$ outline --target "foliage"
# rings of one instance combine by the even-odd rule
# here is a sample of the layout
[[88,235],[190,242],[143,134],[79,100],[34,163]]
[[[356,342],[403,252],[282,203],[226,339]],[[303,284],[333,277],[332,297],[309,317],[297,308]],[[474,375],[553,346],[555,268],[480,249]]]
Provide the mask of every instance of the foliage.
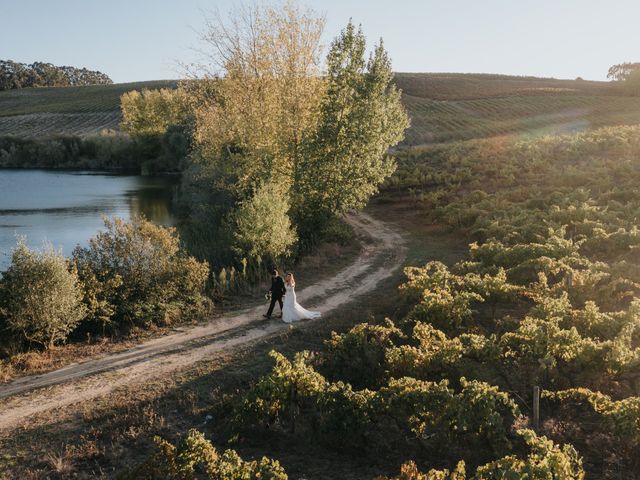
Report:
[[392,321],[387,319],[383,325],[374,325],[366,323],[357,324],[348,332],[340,335],[332,331],[331,338],[325,341],[327,349],[323,369],[333,378],[338,378],[357,387],[376,386],[385,375],[385,357],[387,349],[394,347],[394,340],[404,337],[403,333],[394,325]]
[[542,393],[544,397],[560,403],[573,411],[574,416],[582,415],[586,419],[585,411],[589,410],[596,414],[602,428],[615,436],[618,444],[623,446],[629,452],[635,451],[640,443],[640,397],[634,396],[628,397],[618,401],[612,400],[610,396],[584,388],[577,388],[559,391],[546,391]]
[[324,219],[354,208],[362,208],[384,180],[396,168],[387,155],[387,149],[402,140],[404,131],[408,126],[408,118],[400,100],[400,93],[392,82],[393,75],[389,58],[381,43],[374,47],[374,52],[367,63],[364,58],[366,44],[364,34],[350,22],[338,38],[334,40],[327,57],[327,90],[320,107],[319,123],[306,148],[308,153],[303,157],[295,188],[301,210],[298,215],[303,218],[308,215],[315,219]]
[[509,456],[478,468],[476,475],[477,480],[487,480],[511,478],[522,478],[541,479],[552,478],[560,480],[584,480],[584,473],[581,459],[575,449],[570,445],[565,445],[561,448],[543,436],[539,437],[531,430],[524,429],[518,432],[523,438],[531,451],[524,461],[514,456]]
[[75,270],[69,268],[68,262],[61,253],[55,251],[52,246],[46,245],[41,252],[31,251],[21,240],[12,253],[11,263],[0,279],[0,318],[7,329],[21,341],[36,343],[48,348],[65,341],[70,333],[85,316],[86,310],[82,303],[82,290]]
[[611,80],[618,81],[624,81],[628,79],[631,74],[635,71],[640,68],[640,63],[635,63],[628,62],[620,64],[616,64],[610,67],[607,74],[607,78]]
[[255,422],[264,425],[270,425],[276,422],[288,422],[291,430],[295,430],[296,419],[299,411],[303,405],[314,401],[323,390],[325,386],[325,379],[309,365],[311,356],[309,351],[297,352],[292,363],[278,352],[272,351],[269,355],[277,362],[271,373],[261,379],[242,404],[240,423],[251,423]]
[[[518,430],[525,441],[530,451],[524,459],[511,455],[478,467],[470,480],[526,479],[537,480],[549,479],[560,480],[583,480],[585,475],[582,465],[582,461],[575,449],[570,445],[558,446],[543,436],[539,437],[531,430]],[[466,474],[465,463],[461,460],[453,471],[443,470],[431,470],[426,473],[420,473],[414,462],[408,462],[401,466],[400,475],[387,480],[463,480],[467,478]],[[385,476],[378,480],[385,480]]]
[[[194,109],[193,151],[184,184],[189,229],[206,220],[219,225],[208,237],[216,239],[217,247],[206,249],[216,253],[208,257],[214,263],[229,263],[240,256],[279,255],[299,242],[274,249],[273,243],[280,244],[282,227],[272,238],[264,233],[263,225],[272,222],[281,227],[289,222],[282,215],[288,215],[300,238],[301,249],[311,247],[325,226],[350,209],[362,208],[394,168],[386,150],[400,141],[408,122],[398,91],[393,84],[390,61],[382,45],[377,46],[368,63],[364,61],[365,39],[350,23],[341,37],[334,42],[327,58],[328,73],[322,76],[320,65],[320,40],[325,21],[313,12],[286,2],[282,7],[256,6],[239,8],[227,20],[219,17],[210,20],[203,38],[209,48],[211,62],[187,91]],[[292,199],[290,208],[276,203],[262,222],[249,224],[243,217],[254,218],[266,190]],[[235,237],[235,259],[221,248],[225,238]]]
[[227,450],[220,454],[209,440],[199,431],[191,429],[184,438],[175,445],[164,439],[156,436],[155,441],[159,451],[144,463],[130,472],[119,477],[123,479],[153,479],[186,480],[204,479],[219,480],[237,480],[241,479],[254,480],[262,479],[267,480],[287,480],[288,476],[278,462],[264,457],[258,461],[245,461],[233,450]]
[[140,173],[175,172],[182,168],[181,163],[187,155],[186,134],[180,127],[170,127],[163,136],[148,136],[132,138],[121,135],[104,134],[86,137],[74,136],[60,136],[52,138],[32,139],[13,137],[0,137],[0,166],[16,168],[67,168],[115,171],[128,171]]
[[30,64],[19,63],[9,60],[0,60],[0,91],[5,90],[32,87],[43,87],[80,86],[100,84],[113,84],[112,80],[105,74],[101,72],[68,66],[59,67],[49,63],[37,62]]
[[122,120],[120,127],[123,131],[133,136],[156,135],[164,135],[167,131],[168,127],[172,125],[184,125],[190,122],[191,114],[185,90],[180,88],[176,89],[168,89],[164,88],[157,90],[144,89],[140,91],[134,90],[124,93],[121,98]]
[[[193,150],[183,184],[183,195],[190,245],[194,236],[199,247],[213,264],[230,264],[250,252],[254,255],[280,255],[290,248],[295,238],[287,233],[289,209],[279,200],[260,226],[275,220],[281,228],[273,239],[245,221],[266,206],[263,201],[268,194],[288,196],[303,154],[302,145],[316,124],[324,85],[320,72],[320,40],[324,21],[313,12],[288,3],[280,7],[263,6],[241,7],[227,18],[209,18],[203,37],[211,63],[203,67],[196,81],[189,83],[187,90],[194,113]],[[236,223],[239,219],[242,230],[235,231]],[[231,248],[235,242],[235,256]]]
[[[593,467],[630,473],[638,470],[633,452],[637,449],[637,367],[640,363],[639,296],[637,212],[640,207],[637,166],[640,149],[640,130],[634,126],[601,129],[580,134],[517,140],[506,138],[450,144],[418,149],[399,156],[399,168],[389,184],[387,195],[401,187],[411,188],[414,205],[426,222],[442,222],[474,238],[467,259],[449,268],[436,263],[409,269],[403,290],[408,305],[417,305],[402,326],[414,328],[408,340],[387,348],[384,369],[391,376],[409,375],[422,380],[465,377],[488,381],[527,399],[533,385],[560,392],[545,395],[555,407],[542,412],[545,419],[542,428],[557,438],[575,443]],[[480,294],[485,304],[474,303],[456,330],[436,319],[435,306],[452,306],[457,294]],[[537,475],[538,464],[530,469],[512,458],[489,465],[491,475]],[[416,308],[426,310],[424,315],[416,317]],[[489,317],[483,305],[493,307]]]
[[[280,183],[287,191],[302,156],[302,142],[314,127],[324,86],[320,76],[320,39],[325,21],[310,10],[304,10],[289,2],[281,7],[261,6],[248,6],[237,9],[226,19],[219,17],[209,18],[203,37],[211,63],[203,68],[202,82],[214,77],[221,77],[214,85],[215,94],[206,96],[195,109],[195,159],[206,168],[207,175],[218,188],[231,190],[240,199],[264,183]],[[195,92],[197,100],[201,92]]]
[[279,258],[287,255],[297,240],[297,236],[289,218],[288,213],[290,207],[287,196],[279,189],[277,184],[265,184],[258,188],[253,197],[241,203],[234,213],[234,226],[233,233],[235,241],[234,249],[240,258],[262,259],[275,261]]
[[246,429],[254,425],[288,427],[292,433],[301,425],[312,429],[314,438],[334,448],[396,449],[403,445],[435,452],[445,452],[454,445],[475,452],[479,447],[489,445],[494,452],[501,452],[509,446],[508,432],[511,424],[519,412],[517,405],[504,392],[483,382],[460,379],[460,392],[450,389],[446,380],[438,383],[409,378],[391,379],[377,390],[353,390],[350,385],[340,381],[334,383],[328,382],[311,367],[309,352],[299,352],[291,363],[282,355],[272,352],[271,356],[277,360],[271,374],[262,378],[245,398],[237,412],[238,425]]
[[127,223],[118,218],[112,219],[104,218],[105,229],[89,240],[89,247],[77,247],[73,253],[73,261],[85,288],[85,302],[89,308],[89,318],[100,326],[125,327],[132,325],[148,325],[153,323],[170,324],[179,319],[188,319],[207,311],[210,302],[202,295],[209,272],[207,263],[200,263],[181,250],[180,241],[175,229],[162,227],[140,218]]
[[418,469],[417,465],[412,460],[400,466],[400,473],[398,476],[390,478],[386,477],[380,477],[376,480],[466,480],[466,470],[464,461],[460,461],[452,472],[446,469],[442,470],[431,469],[426,473],[421,473]]

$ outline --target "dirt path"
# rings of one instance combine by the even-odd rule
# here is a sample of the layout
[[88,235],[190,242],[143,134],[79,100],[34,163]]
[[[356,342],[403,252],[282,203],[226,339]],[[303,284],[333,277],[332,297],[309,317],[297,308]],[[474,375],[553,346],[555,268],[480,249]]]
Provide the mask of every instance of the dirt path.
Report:
[[[0,432],[5,433],[19,425],[22,421],[49,411],[85,401],[107,394],[121,385],[141,383],[148,379],[157,378],[193,364],[220,351],[276,334],[291,327],[277,320],[265,321],[262,317],[265,307],[261,306],[223,317],[205,325],[187,328],[172,334],[151,340],[125,351],[71,365],[46,374],[24,377],[0,387]],[[356,297],[371,291],[402,264],[406,251],[404,238],[392,227],[363,213],[348,218],[358,235],[370,238],[355,261],[336,275],[300,290],[297,295],[305,307],[319,310],[326,314]]]

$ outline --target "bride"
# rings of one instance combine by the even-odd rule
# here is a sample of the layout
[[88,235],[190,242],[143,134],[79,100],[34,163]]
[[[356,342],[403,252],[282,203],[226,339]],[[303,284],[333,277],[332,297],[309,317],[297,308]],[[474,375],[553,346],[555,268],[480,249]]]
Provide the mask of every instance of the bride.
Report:
[[295,284],[295,280],[292,273],[287,273],[285,280],[286,293],[284,299],[282,318],[285,323],[290,323],[305,319],[314,319],[320,317],[321,313],[317,311],[310,311],[305,309],[296,301]]

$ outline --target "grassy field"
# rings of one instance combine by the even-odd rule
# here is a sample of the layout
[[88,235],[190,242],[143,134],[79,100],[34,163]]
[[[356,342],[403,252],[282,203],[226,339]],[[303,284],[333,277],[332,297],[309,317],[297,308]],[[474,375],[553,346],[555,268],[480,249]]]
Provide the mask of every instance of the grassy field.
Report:
[[[403,91],[403,99],[413,122],[402,146],[409,146],[512,134],[532,136],[574,132],[603,126],[640,123],[640,97],[631,97],[624,94],[619,85],[609,82],[552,79],[483,74],[397,73],[396,78],[397,84]],[[124,92],[136,89],[170,87],[175,85],[175,81],[166,80],[99,86],[63,88],[40,88],[0,92],[0,136],[43,137],[64,134],[84,136],[97,134],[106,129],[117,129],[120,119],[119,98]]]

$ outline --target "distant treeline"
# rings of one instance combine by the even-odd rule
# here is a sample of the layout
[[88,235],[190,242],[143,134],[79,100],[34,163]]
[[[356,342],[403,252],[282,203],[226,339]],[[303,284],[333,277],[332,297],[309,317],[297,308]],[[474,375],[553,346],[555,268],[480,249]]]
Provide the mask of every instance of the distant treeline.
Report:
[[108,134],[90,137],[58,136],[49,138],[31,139],[12,137],[0,137],[0,168],[57,168],[120,171],[127,171],[145,174],[176,172],[181,171],[181,163],[186,156],[188,145],[187,135],[180,128],[171,126],[163,135],[149,135],[132,138],[124,135]]
[[36,62],[29,64],[20,63],[9,60],[0,60],[0,90],[6,90],[30,87],[45,87],[78,86],[102,84],[112,84],[113,82],[107,75],[99,71],[94,71],[83,68],[78,68],[70,66],[56,66],[50,63]]

